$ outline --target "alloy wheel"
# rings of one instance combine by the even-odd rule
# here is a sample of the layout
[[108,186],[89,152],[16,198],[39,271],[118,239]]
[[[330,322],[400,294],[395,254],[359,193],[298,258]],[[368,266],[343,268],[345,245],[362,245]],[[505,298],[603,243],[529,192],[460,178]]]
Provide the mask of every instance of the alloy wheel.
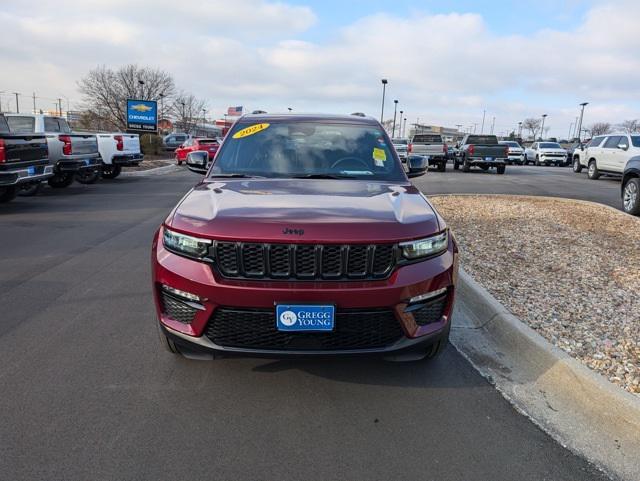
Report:
[[634,206],[636,206],[638,201],[638,188],[635,182],[628,182],[624,190],[624,195],[623,200],[625,211],[629,212],[634,209]]

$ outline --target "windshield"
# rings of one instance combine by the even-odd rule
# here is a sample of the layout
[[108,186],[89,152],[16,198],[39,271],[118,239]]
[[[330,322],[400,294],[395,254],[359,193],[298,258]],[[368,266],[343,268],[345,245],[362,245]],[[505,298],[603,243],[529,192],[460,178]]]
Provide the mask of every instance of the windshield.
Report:
[[242,175],[266,177],[341,177],[393,181],[404,181],[405,176],[388,143],[388,138],[382,130],[374,125],[333,123],[318,121],[271,121],[236,124],[229,134],[216,158],[210,175]]
[[540,143],[539,146],[541,148],[555,148],[559,149],[563,148],[559,145],[561,144],[555,143],[546,142],[544,143]]
[[509,141],[503,141],[505,142],[500,142],[501,145],[505,145],[511,147],[520,148],[520,146],[517,142]]
[[213,139],[197,139],[198,143],[201,144],[205,145],[208,144],[216,144],[218,143],[217,140]]
[[412,143],[417,144],[442,144],[443,142],[441,135],[425,134],[418,134],[414,136]]
[[392,139],[392,141],[393,144],[404,145],[408,145],[408,140],[403,138],[396,138]]

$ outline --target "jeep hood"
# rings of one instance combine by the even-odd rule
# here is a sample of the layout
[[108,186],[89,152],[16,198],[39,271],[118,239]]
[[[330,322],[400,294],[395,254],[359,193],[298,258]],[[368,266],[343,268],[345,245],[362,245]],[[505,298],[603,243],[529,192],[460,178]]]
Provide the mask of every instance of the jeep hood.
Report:
[[206,181],[198,185],[184,197],[166,221],[168,227],[187,233],[215,239],[269,242],[393,242],[432,235],[444,228],[443,222],[420,191],[408,183],[397,184],[359,180],[275,179],[225,179],[221,181]]

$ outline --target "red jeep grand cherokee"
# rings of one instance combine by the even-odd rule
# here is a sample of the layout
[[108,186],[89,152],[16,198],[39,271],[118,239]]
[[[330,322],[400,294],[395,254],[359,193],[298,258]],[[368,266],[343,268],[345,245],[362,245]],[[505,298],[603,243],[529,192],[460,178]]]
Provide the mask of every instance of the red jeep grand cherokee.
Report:
[[[375,119],[353,116],[252,115],[242,117],[228,134],[207,172],[207,152],[190,152],[187,164],[191,170],[208,173],[178,204],[156,233],[152,251],[153,287],[162,343],[169,351],[191,357],[213,357],[221,353],[276,356],[295,355],[373,354],[431,357],[439,353],[448,340],[458,264],[458,247],[446,224],[422,194],[410,183],[387,134]],[[426,158],[414,157],[408,160],[409,177],[426,172]]]

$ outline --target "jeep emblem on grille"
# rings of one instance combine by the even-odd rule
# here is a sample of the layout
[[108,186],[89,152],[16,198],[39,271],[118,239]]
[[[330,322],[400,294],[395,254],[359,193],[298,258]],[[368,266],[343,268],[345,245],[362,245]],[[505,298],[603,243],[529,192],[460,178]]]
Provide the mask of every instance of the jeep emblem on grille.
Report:
[[289,227],[282,229],[282,233],[286,235],[296,235],[300,236],[304,235],[304,229],[297,229],[287,228]]

